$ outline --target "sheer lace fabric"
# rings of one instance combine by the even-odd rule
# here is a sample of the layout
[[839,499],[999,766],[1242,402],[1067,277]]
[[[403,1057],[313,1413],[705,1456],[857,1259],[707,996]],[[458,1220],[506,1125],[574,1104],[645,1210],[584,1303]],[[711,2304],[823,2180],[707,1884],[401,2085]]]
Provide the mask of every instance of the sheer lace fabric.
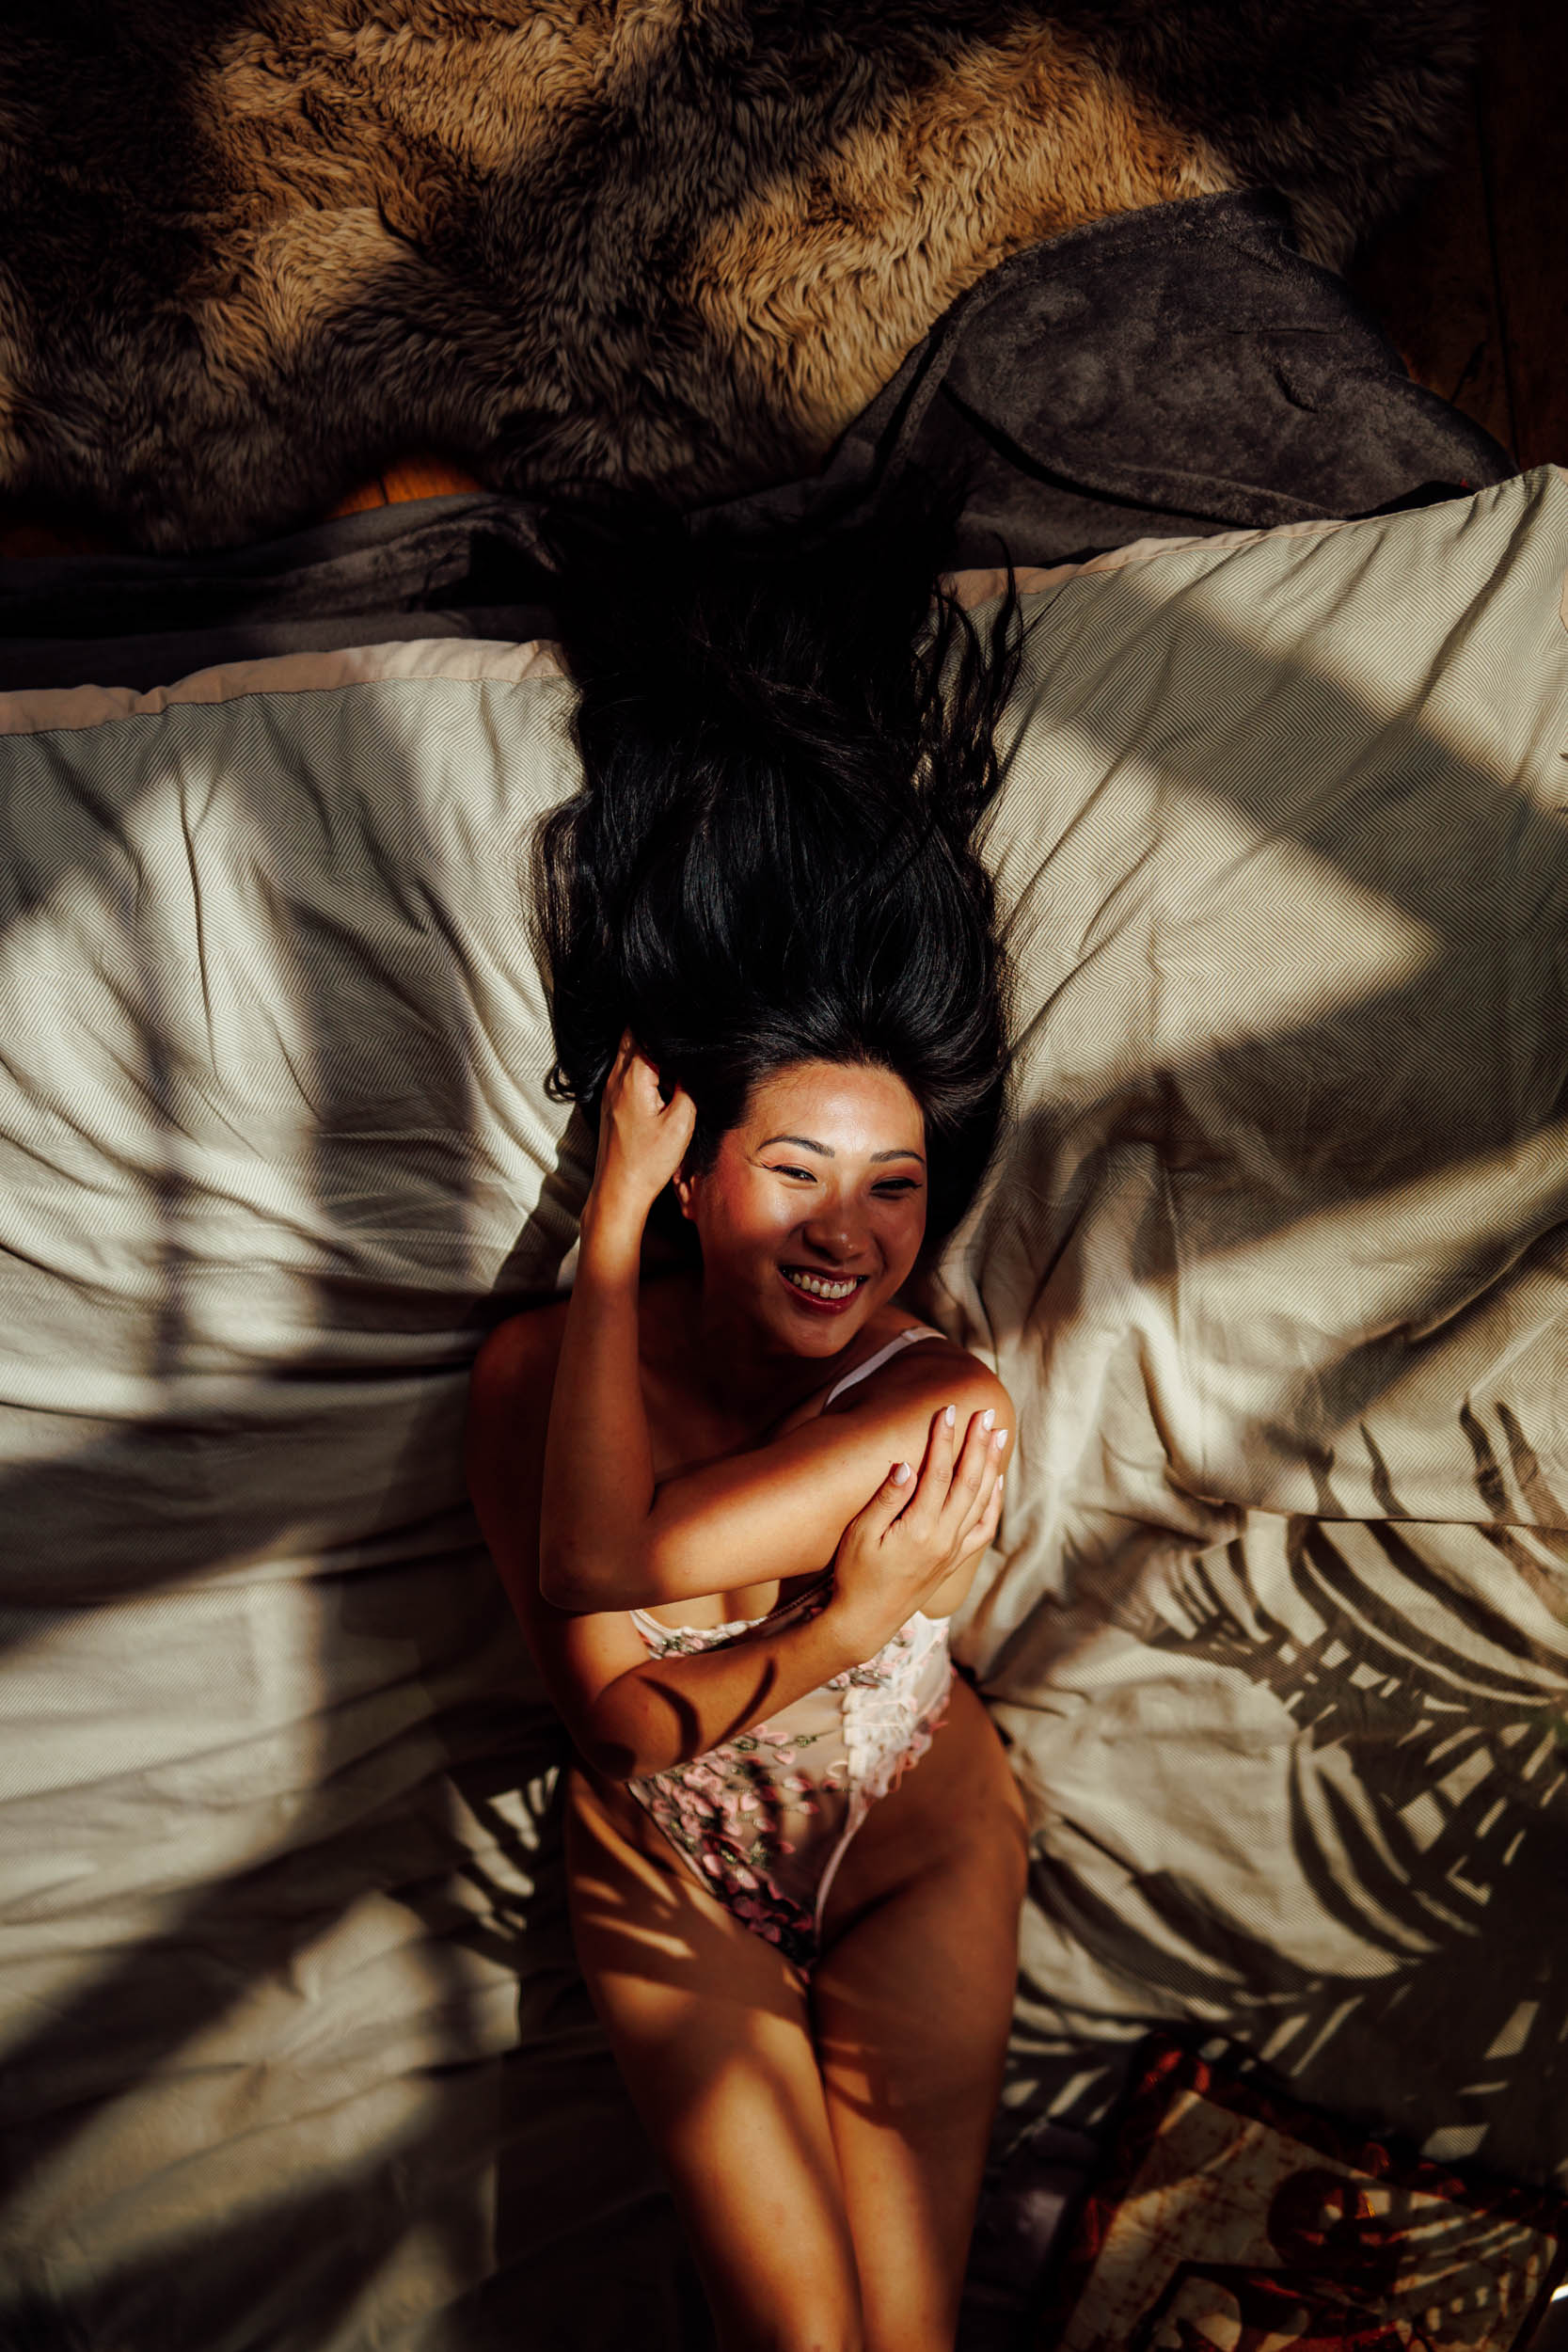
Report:
[[[946,1706],[952,1679],[947,1621],[915,1613],[871,1660],[839,1676],[702,1756],[666,1772],[631,1780],[629,1790],[704,1883],[747,1925],[807,1971],[816,1957],[823,1904],[843,1853],[871,1807],[928,1748]],[[632,1617],[654,1657],[688,1654],[732,1642],[753,1629],[746,1619],[709,1629],[671,1628],[636,1610]],[[820,1611],[827,1594],[819,1590],[768,1622],[779,1624]]]

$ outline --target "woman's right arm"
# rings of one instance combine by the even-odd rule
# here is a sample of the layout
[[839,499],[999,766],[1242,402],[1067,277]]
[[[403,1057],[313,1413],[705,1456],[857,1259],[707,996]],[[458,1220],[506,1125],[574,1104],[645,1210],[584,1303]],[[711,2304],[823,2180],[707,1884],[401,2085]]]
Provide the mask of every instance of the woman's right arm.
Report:
[[768,1625],[712,1649],[652,1659],[627,1613],[567,1613],[543,1599],[538,1582],[538,1534],[550,1389],[560,1344],[562,1311],[546,1309],[502,1325],[482,1349],[471,1382],[467,1444],[468,1485],[479,1522],[551,1697],[583,1757],[609,1778],[624,1779],[662,1771],[707,1752],[868,1658],[959,1567],[976,1558],[994,1533],[999,1497],[996,1452],[976,1417],[960,1446],[955,1426],[935,1416],[918,1477],[897,1464],[846,1531],[835,1556],[833,1590],[816,1615]]

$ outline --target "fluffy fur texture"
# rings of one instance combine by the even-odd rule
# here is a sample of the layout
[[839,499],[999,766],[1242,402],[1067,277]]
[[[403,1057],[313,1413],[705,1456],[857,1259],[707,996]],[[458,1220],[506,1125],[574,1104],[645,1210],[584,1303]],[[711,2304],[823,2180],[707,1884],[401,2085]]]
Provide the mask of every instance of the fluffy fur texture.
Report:
[[237,542],[318,511],[354,479],[415,446],[449,451],[499,489],[581,480],[637,482],[697,501],[810,469],[948,304],[1005,256],[1086,218],[1261,181],[1286,190],[1311,254],[1337,260],[1440,153],[1471,50],[1472,0],[1062,0],[1049,8],[1005,0],[10,0],[0,55],[0,491],[40,493],[115,516],[140,545],[167,548]]

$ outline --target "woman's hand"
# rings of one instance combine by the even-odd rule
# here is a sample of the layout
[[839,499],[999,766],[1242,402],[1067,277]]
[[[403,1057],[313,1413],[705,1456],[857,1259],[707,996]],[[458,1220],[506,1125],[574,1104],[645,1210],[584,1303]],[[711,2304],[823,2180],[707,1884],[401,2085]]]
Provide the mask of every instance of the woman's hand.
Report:
[[606,1084],[600,1108],[597,1154],[590,1202],[599,1217],[613,1221],[635,1220],[639,1233],[656,1199],[682,1166],[695,1126],[695,1105],[683,1089],[676,1087],[667,1102],[662,1098],[657,1068],[638,1050],[629,1033],[625,1035]]
[[899,1463],[846,1530],[834,1557],[832,1611],[859,1659],[873,1656],[958,1567],[984,1549],[995,1533],[1001,1507],[1001,1482],[1008,1432],[995,1429],[993,1411],[974,1414],[959,1448],[954,1407],[935,1414],[918,1478],[907,1463]]

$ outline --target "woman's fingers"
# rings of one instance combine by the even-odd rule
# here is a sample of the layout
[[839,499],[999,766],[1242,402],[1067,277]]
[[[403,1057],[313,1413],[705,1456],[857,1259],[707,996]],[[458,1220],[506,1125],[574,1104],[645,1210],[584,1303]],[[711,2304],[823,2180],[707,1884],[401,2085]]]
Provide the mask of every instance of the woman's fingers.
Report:
[[696,1105],[691,1098],[678,1083],[663,1106],[662,1116],[667,1124],[673,1141],[677,1141],[682,1158],[692,1137],[696,1121]]
[[659,1071],[628,1032],[625,1033],[607,1081],[601,1108],[598,1164],[602,1171],[617,1154],[636,1185],[646,1185],[652,1198],[679,1168],[691,1143],[697,1109],[689,1094],[677,1083],[672,1085],[667,1098],[661,1090]]
[[989,1433],[985,1474],[977,1499],[975,1518],[990,1511],[995,1500],[999,1509],[999,1492],[1010,1433],[1006,1427],[998,1428],[993,1426]]
[[996,1428],[993,1408],[971,1417],[962,1452],[956,1465],[942,1531],[947,1544],[949,1560],[956,1565],[974,1557],[990,1544],[999,1520],[1001,1482],[1009,1431]]
[[957,1408],[949,1405],[932,1417],[917,1485],[898,1520],[906,1532],[940,1548],[943,1554],[953,1553],[984,1511],[1002,1461],[1006,1440],[999,1446],[994,1439],[994,1410],[972,1415],[959,1440]]
[[915,1531],[935,1530],[947,1502],[953,1481],[957,1445],[957,1410],[951,1404],[933,1414],[916,1488],[903,1515],[906,1524]]
[[906,1460],[892,1465],[887,1475],[857,1517],[857,1520],[868,1535],[876,1537],[882,1535],[904,1510],[911,1497],[914,1476],[911,1466]]
[[909,1564],[911,1571],[921,1563],[927,1575],[940,1575],[986,1548],[994,1534],[1000,1515],[1002,1475],[1009,1432],[996,1429],[994,1408],[970,1415],[960,1439],[956,1406],[947,1406],[933,1414],[918,1475],[911,1477],[907,1465],[895,1466],[906,1473],[901,1480],[892,1471],[860,1516],[860,1524],[879,1541],[895,1532],[917,1547]]
[[605,1091],[607,1099],[617,1101],[627,1095],[657,1109],[662,1105],[657,1067],[637,1043],[631,1032],[627,1030],[624,1034],[607,1077]]
[[950,1404],[932,1418],[914,1502],[920,1505],[919,1517],[945,1516],[952,1525],[968,1518],[982,1505],[990,1477],[1001,1470],[1007,1432],[995,1433],[993,1409],[971,1415],[960,1445],[958,1435],[956,1407]]
[[962,1449],[956,1464],[944,1512],[956,1541],[961,1538],[983,1508],[1001,1458],[1001,1450],[994,1442],[995,1409],[989,1409],[970,1417]]
[[959,1561],[966,1560],[986,1549],[994,1538],[1000,1519],[1003,1499],[1003,1482],[1000,1470],[990,1487],[987,1502],[977,1519],[961,1540],[958,1552]]

